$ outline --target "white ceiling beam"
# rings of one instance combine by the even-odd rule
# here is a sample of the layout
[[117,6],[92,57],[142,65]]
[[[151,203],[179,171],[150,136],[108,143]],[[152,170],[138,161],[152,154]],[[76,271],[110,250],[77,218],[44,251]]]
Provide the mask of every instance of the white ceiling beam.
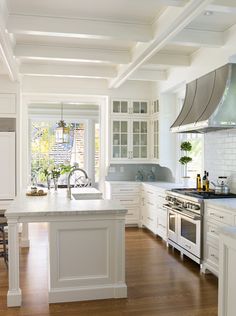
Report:
[[22,63],[20,67],[20,73],[24,75],[41,76],[49,76],[66,77],[89,78],[106,78],[104,79],[112,78],[116,76],[117,72],[115,67],[107,66],[100,67],[95,65],[91,66],[87,65],[69,65],[47,64],[40,64]]
[[4,0],[1,0],[0,3],[0,58],[4,64],[6,70],[9,77],[11,81],[17,81],[18,79],[18,67],[15,59],[14,58],[10,40],[9,35],[6,31],[5,20],[6,16],[8,15],[7,8],[6,4]]
[[215,47],[219,47],[223,45],[224,43],[224,36],[223,32],[208,31],[192,29],[188,28],[183,30],[176,36],[171,40],[171,42],[176,44],[194,46]]
[[141,69],[137,69],[129,78],[129,80],[133,80],[148,81],[162,81],[167,79],[167,72],[163,70],[153,70]]
[[236,1],[234,0],[215,0],[212,4],[207,7],[207,10],[214,12],[225,13],[236,13]]
[[15,49],[15,56],[19,58],[30,59],[60,60],[70,61],[93,62],[97,62],[121,64],[125,64],[130,62],[130,56],[129,52],[125,51],[104,49],[90,48],[84,48],[78,47],[74,48],[70,47],[64,47],[37,45],[24,45],[18,44]]
[[159,0],[159,3],[165,6],[183,6],[190,0]]
[[145,65],[157,65],[176,66],[190,66],[191,62],[190,60],[190,56],[186,55],[177,54],[169,53],[157,53],[157,54],[150,58]]
[[109,87],[112,88],[117,88],[129,78],[132,74],[136,70],[151,58],[155,54],[163,48],[165,44],[171,40],[195,18],[206,8],[206,6],[212,2],[212,0],[190,0],[184,7],[170,8],[166,9],[156,22],[154,28],[155,26],[155,34],[153,40],[146,44],[137,44],[133,51],[132,62],[125,67],[120,67],[118,75],[115,79],[111,80]]
[[101,39],[119,39],[132,41],[146,42],[152,40],[152,30],[151,25],[134,23],[103,21],[92,19],[52,17],[21,15],[10,15],[7,26],[9,32],[16,34],[42,35],[47,36],[70,37],[78,38]]

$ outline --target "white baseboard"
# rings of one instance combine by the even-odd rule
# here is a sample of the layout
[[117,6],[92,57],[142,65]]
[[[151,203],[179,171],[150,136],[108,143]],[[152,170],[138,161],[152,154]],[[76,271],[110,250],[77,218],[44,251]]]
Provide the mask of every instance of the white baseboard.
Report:
[[112,284],[100,286],[73,288],[54,288],[49,290],[49,303],[70,302],[78,301],[93,300],[105,299],[114,298],[127,298],[127,287],[125,283],[117,284]]

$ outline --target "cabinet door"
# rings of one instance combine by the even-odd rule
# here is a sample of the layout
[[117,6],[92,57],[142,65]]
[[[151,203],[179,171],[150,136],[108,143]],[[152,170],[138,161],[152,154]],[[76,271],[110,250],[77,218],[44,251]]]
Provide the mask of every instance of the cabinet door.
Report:
[[13,199],[15,198],[15,133],[13,132],[1,132],[0,135],[0,145],[1,151],[0,160],[1,170],[0,191],[0,199],[2,200]]
[[132,136],[132,158],[135,159],[147,159],[148,157],[148,128],[149,130],[148,121],[146,120],[132,120],[131,122]]
[[130,109],[129,106],[129,101],[127,100],[112,100],[112,108],[111,110],[112,114],[119,114],[117,115],[127,114],[131,111],[128,110]]
[[111,122],[112,128],[112,147],[111,151],[112,159],[128,159],[128,149],[129,143],[128,145],[129,129],[129,120],[112,120],[112,124]]
[[159,113],[159,100],[155,100],[154,102],[153,100],[152,109],[152,114],[155,114]]
[[159,121],[160,120],[157,119],[153,120],[153,135],[152,133],[153,141],[153,158],[155,159],[159,159]]
[[131,111],[133,114],[142,115],[148,115],[149,113],[149,102],[147,101],[141,101],[137,100],[139,101],[132,101],[131,106]]

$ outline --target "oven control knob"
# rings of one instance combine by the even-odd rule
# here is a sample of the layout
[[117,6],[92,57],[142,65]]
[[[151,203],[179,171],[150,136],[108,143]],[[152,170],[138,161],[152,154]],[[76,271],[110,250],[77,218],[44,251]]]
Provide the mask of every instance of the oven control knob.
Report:
[[200,206],[198,205],[194,205],[194,210],[200,210]]

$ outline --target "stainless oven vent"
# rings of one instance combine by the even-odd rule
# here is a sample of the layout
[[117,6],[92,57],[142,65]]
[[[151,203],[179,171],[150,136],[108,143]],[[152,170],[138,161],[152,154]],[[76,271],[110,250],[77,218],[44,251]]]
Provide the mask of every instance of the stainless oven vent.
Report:
[[184,103],[181,112],[171,127],[171,132],[186,133],[204,133],[223,129],[236,128],[236,64],[227,64],[186,85],[186,93]]

